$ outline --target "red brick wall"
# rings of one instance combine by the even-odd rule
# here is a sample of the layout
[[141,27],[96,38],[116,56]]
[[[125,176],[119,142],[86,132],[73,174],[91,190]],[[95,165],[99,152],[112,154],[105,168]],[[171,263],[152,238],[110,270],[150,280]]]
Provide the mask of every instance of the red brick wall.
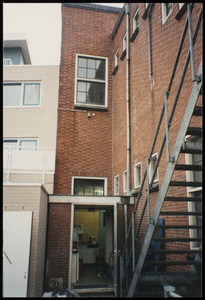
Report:
[[[54,194],[71,194],[71,176],[108,177],[108,195],[112,195],[112,101],[112,77],[111,79],[113,54],[110,50],[111,38],[111,32],[117,19],[118,15],[116,14],[62,6],[62,39],[59,95],[59,101],[57,139],[56,166]],[[108,111],[91,110],[88,107],[80,111],[79,110],[71,111],[74,107],[75,71],[75,67],[76,53],[98,56],[108,57]],[[87,117],[88,112],[91,112],[91,117]],[[96,116],[92,116],[93,112]]]
[[56,204],[51,203],[49,206],[49,218],[48,225],[47,248],[47,255],[46,260],[47,258],[46,275],[46,289],[48,289],[49,280],[52,278],[63,278],[63,288],[67,288],[68,286],[69,263],[70,241],[71,212],[71,204]]

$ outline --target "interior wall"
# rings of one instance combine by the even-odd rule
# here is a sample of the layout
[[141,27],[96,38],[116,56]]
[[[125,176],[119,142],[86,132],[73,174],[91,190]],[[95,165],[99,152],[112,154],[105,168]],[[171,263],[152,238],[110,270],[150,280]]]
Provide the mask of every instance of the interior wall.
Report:
[[81,237],[80,238],[79,242],[88,242],[90,237],[93,236],[95,236],[95,240],[97,244],[99,240],[99,211],[92,212],[88,212],[87,209],[83,210],[76,210],[75,208],[74,219],[74,226],[75,224],[78,228],[80,224],[81,226],[84,231]]

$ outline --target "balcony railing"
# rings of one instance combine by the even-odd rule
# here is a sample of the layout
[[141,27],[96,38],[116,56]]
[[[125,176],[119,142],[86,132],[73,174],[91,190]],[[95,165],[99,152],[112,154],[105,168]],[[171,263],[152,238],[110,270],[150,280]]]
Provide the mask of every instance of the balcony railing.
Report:
[[8,59],[3,59],[3,65],[13,65],[12,61],[9,57]]
[[43,182],[45,182],[45,174],[54,174],[55,170],[55,148],[47,147],[48,148],[43,147],[23,146],[10,146],[4,145],[3,150],[3,167],[4,173],[7,173],[7,181],[9,182],[11,172],[12,173],[43,174]]

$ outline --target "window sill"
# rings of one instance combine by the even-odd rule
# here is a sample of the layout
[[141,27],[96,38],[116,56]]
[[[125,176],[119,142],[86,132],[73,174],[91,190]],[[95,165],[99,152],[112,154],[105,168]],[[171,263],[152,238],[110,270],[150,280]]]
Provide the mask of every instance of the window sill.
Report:
[[102,106],[91,105],[75,104],[74,107],[75,109],[92,110],[107,111],[108,111],[108,107]]
[[126,55],[126,49],[125,49],[122,54],[120,58],[120,60],[123,60]]
[[120,66],[116,65],[112,73],[112,75],[115,75],[117,72],[119,67]]
[[139,27],[137,27],[134,32],[131,38],[130,39],[131,42],[133,42],[138,34],[139,30]]
[[187,9],[186,5],[187,6],[185,3],[178,12],[175,17],[175,18],[178,22],[182,17],[186,11]]

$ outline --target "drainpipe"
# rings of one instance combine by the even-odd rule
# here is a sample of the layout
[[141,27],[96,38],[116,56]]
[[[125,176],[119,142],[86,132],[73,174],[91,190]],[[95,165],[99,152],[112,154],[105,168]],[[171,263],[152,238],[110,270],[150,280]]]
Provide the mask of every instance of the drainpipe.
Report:
[[129,28],[130,18],[130,3],[127,3],[126,7],[125,5],[126,21],[126,32],[127,36],[126,43],[126,100],[127,120],[127,191],[128,189],[127,194],[130,194],[130,98],[129,100],[130,94],[130,49],[129,40],[130,32]]
[[149,5],[147,14],[148,18],[148,51],[149,67],[149,75],[151,83],[151,90],[153,86],[152,70],[152,66],[151,51],[151,42],[150,27],[150,19],[151,15],[152,3],[149,4],[151,5]]

